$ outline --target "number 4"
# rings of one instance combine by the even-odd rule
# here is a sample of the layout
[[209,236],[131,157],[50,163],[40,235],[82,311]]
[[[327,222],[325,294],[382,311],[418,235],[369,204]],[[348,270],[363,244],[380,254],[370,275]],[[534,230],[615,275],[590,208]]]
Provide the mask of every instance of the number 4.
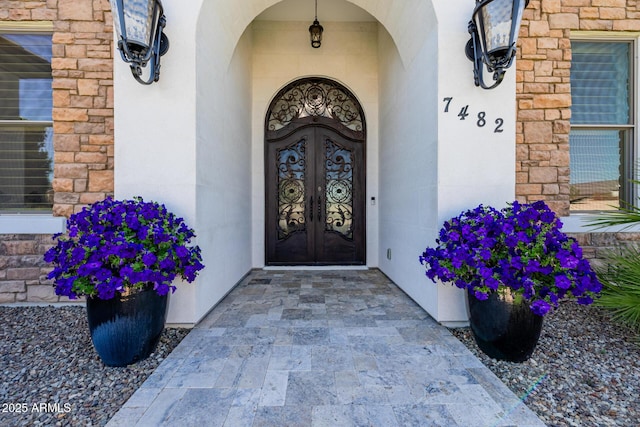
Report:
[[465,120],[468,115],[469,117],[468,108],[469,106],[467,105],[463,107],[458,115],[459,118],[460,116],[460,120]]

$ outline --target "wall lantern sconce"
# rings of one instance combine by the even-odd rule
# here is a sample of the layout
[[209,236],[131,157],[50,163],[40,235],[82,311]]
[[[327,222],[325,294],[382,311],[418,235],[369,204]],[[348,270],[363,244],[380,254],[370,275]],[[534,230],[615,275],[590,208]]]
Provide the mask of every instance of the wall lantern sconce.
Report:
[[315,18],[313,24],[309,28],[310,37],[311,43],[312,48],[319,48],[321,45],[323,31],[323,27],[320,24],[317,18],[317,0],[315,2]]
[[[476,0],[476,5],[473,12],[472,19],[468,24],[468,28],[471,38],[468,42],[465,49],[467,57],[474,63],[474,81],[476,86],[480,86],[484,89],[491,89],[496,87],[502,82],[505,72],[511,66],[515,56],[517,39],[524,9],[528,6],[529,0]],[[485,64],[489,72],[493,72],[494,85],[488,86],[483,81],[483,69]]]
[[[159,80],[160,70],[160,57],[166,53],[169,47],[169,40],[163,32],[166,21],[160,0],[110,0],[115,30],[117,37],[117,45],[123,61],[130,64],[132,75],[139,83],[148,85]],[[143,70],[149,65],[148,77],[143,77]]]

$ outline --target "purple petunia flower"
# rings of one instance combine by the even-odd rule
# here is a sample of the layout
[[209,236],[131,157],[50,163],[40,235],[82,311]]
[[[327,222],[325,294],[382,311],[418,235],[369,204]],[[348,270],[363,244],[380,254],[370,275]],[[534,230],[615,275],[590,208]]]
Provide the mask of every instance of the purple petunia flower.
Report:
[[566,275],[562,274],[559,274],[555,276],[555,285],[560,289],[566,290],[570,289],[572,283],[571,281]]
[[561,231],[562,223],[542,200],[527,205],[515,201],[502,210],[480,205],[445,222],[439,232],[435,247],[428,247],[419,259],[426,269],[425,275],[433,281],[451,282],[457,287],[477,293],[482,297],[507,286],[530,302],[531,310],[543,316],[564,297],[571,296],[578,297],[582,303],[588,303],[594,299],[602,288],[576,241]]
[[474,296],[479,300],[487,300],[488,298],[488,294],[484,292],[476,291],[475,290]]
[[549,312],[551,308],[551,307],[546,301],[542,300],[535,300],[530,306],[530,307],[534,314],[538,315],[539,316],[543,316]]
[[166,258],[160,261],[159,265],[160,269],[166,271],[171,270],[175,267],[175,263],[172,258]]
[[[164,205],[153,202],[147,202],[138,197],[131,200],[117,201],[111,198],[97,202],[70,216],[67,222],[67,234],[55,234],[56,244],[44,254],[45,261],[54,265],[47,277],[54,280],[56,294],[74,298],[85,295],[108,299],[132,286],[138,286],[144,283],[159,283],[158,292],[165,294],[176,287],[170,284],[177,276],[193,281],[199,271],[203,269],[200,247],[187,245],[196,234],[181,219],[169,212]],[[157,269],[157,254],[162,254],[161,269]]]
[[186,247],[182,246],[178,246],[176,249],[176,254],[181,260],[185,260],[189,258],[190,257],[190,253],[188,249]]
[[588,296],[585,296],[577,298],[577,303],[583,305],[589,305],[593,303],[594,301],[592,297]]
[[157,259],[157,258],[154,253],[148,252],[142,258],[143,263],[148,267],[154,266],[153,265],[156,263]]

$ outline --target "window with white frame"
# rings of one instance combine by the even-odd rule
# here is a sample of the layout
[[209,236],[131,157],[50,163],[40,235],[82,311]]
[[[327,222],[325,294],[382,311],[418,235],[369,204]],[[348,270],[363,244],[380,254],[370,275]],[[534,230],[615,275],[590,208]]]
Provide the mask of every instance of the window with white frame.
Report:
[[633,82],[634,42],[629,40],[572,40],[571,91],[572,102],[571,113],[571,128],[569,137],[570,159],[570,205],[572,211],[599,211],[615,209],[622,203],[634,203],[636,196],[635,187],[631,181],[635,178],[635,120],[633,110],[634,87]]
[[27,31],[11,31],[1,30],[0,35],[0,214],[28,212],[51,212],[53,193],[51,184],[53,176],[52,77],[51,65],[52,51],[52,37],[50,32]]

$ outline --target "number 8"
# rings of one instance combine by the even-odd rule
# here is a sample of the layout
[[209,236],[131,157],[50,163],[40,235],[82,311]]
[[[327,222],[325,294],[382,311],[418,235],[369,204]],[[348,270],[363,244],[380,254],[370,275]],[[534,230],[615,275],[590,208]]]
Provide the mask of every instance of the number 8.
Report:
[[486,121],[485,119],[486,113],[483,111],[482,111],[478,113],[478,117],[477,126],[479,127],[483,127],[486,125]]

